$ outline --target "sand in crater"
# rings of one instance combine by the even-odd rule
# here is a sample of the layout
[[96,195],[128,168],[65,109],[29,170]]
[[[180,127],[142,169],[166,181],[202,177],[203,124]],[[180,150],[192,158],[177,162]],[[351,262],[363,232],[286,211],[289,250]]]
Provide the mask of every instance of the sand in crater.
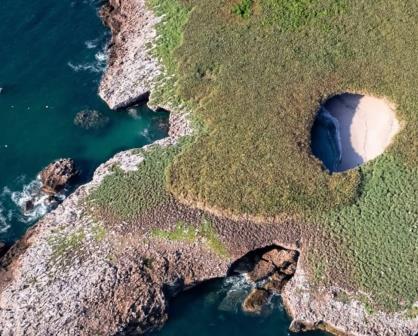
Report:
[[399,131],[400,127],[393,108],[385,99],[380,99],[375,97],[352,94],[347,94],[349,93],[336,96],[327,101],[324,107],[338,120],[340,127],[340,134],[342,149],[342,161],[338,169],[340,171],[350,169],[375,158],[383,152],[391,142],[394,136]]

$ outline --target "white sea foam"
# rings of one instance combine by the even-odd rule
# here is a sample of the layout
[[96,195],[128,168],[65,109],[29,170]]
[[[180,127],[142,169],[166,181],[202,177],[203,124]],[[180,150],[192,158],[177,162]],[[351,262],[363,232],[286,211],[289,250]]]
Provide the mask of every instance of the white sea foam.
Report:
[[101,51],[100,51],[95,54],[95,58],[98,62],[102,64],[102,63],[106,63],[106,62],[108,58],[108,57],[107,53],[103,50]]
[[133,108],[129,108],[127,112],[128,112],[128,115],[134,119],[138,120],[139,118],[140,120],[141,116],[139,114],[137,109]]
[[[0,234],[6,227],[10,229],[10,222],[14,219],[24,223],[32,223],[39,219],[54,208],[59,202],[65,199],[65,195],[64,191],[53,198],[43,192],[42,191],[42,184],[39,178],[38,178],[28,183],[23,185],[22,189],[17,191],[12,191],[8,188],[4,187],[3,191],[0,195]],[[24,176],[17,179],[20,180],[24,179]],[[6,215],[6,208],[9,208]]]
[[103,49],[97,52],[94,57],[96,61],[77,64],[76,64],[70,61],[66,64],[76,72],[83,71],[88,71],[96,73],[100,73],[104,71],[106,68],[108,56],[104,47]]
[[152,142],[151,135],[150,137],[150,132],[148,128],[143,129],[140,133],[139,131],[139,135],[145,138],[147,142]]
[[239,275],[237,276],[226,277],[223,281],[223,285],[220,294],[224,294],[224,297],[220,304],[219,303],[218,309],[222,311],[232,312],[236,312],[241,309],[241,305],[245,298],[249,293],[254,286],[250,283],[248,281],[245,275]]
[[99,39],[93,39],[95,40],[91,40],[85,41],[85,46],[86,44],[87,49],[93,49],[97,47],[99,42]]
[[2,203],[0,203],[0,233],[4,233],[7,232],[10,228],[11,227],[9,217],[10,219],[10,211],[8,212],[5,210]]
[[[48,212],[49,208],[47,203],[48,197],[47,195],[41,193],[42,183],[37,179],[22,187],[24,188],[20,191],[15,191],[11,193],[11,199],[22,211],[21,221],[25,222],[31,222],[37,220]],[[32,202],[33,206],[29,210],[26,206],[28,202]]]
[[71,63],[73,62],[68,62],[67,64],[70,68],[76,72],[83,71],[89,71],[97,73],[104,71],[94,63],[75,64]]

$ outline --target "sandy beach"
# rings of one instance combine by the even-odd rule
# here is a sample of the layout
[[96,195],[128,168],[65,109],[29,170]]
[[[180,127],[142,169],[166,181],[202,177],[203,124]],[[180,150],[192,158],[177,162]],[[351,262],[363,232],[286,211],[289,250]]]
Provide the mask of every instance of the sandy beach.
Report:
[[342,171],[353,168],[363,163],[373,159],[383,153],[399,130],[400,126],[393,109],[387,101],[375,97],[350,94],[342,94],[331,99],[325,104],[325,108],[337,119],[340,125],[340,133],[342,148],[342,161],[338,170]]

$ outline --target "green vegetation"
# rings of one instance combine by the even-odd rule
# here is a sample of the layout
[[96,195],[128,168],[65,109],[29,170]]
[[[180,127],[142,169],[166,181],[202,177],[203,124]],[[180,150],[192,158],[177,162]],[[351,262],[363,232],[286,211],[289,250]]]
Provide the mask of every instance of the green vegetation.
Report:
[[362,294],[358,295],[354,298],[356,299],[362,303],[365,310],[368,315],[371,315],[375,313],[375,309],[374,309],[373,305],[370,300],[366,295]]
[[362,291],[372,294],[372,299],[377,306],[393,309],[399,309],[399,297],[407,307],[418,299],[417,281],[418,277],[418,229],[417,225],[418,211],[416,194],[418,190],[418,168],[409,168],[390,155],[386,155],[376,160],[375,164],[364,166],[361,170],[363,177],[362,193],[354,204],[321,216],[318,220],[330,228],[336,241],[341,241],[345,245],[336,250],[325,247],[328,242],[319,241],[316,250],[322,259],[327,258],[331,262],[333,267],[340,267],[345,264],[343,260],[351,260],[355,267],[352,277]]
[[178,241],[192,242],[196,240],[198,236],[197,229],[191,226],[184,222],[180,221],[176,224],[175,230],[169,231],[160,229],[156,229],[152,231],[152,235],[160,238],[169,240]]
[[412,306],[414,307],[410,307],[406,312],[406,314],[407,318],[412,319],[416,319],[414,318],[418,317],[418,306]]
[[51,238],[48,242],[52,249],[52,262],[66,261],[62,259],[67,259],[67,256],[73,255],[77,253],[82,247],[84,243],[86,236],[85,231],[81,229],[74,232],[69,235],[58,235]]
[[351,300],[350,296],[344,291],[342,291],[337,293],[336,298],[338,301],[344,304],[348,304]]
[[[155,50],[166,66],[175,73],[175,91],[169,91],[193,107],[194,118],[204,121],[206,128],[194,142],[180,153],[168,167],[167,175],[168,189],[178,197],[229,213],[268,216],[283,214],[299,216],[317,224],[317,231],[305,232],[310,254],[318,254],[311,260],[322,260],[313,273],[324,283],[331,282],[370,293],[373,306],[398,311],[418,298],[416,282],[418,269],[417,230],[418,100],[418,70],[416,52],[418,45],[418,36],[413,28],[418,26],[418,3],[414,1],[379,0],[371,2],[340,0],[261,0],[256,2],[229,0],[151,0],[159,14],[182,18],[180,26],[166,21],[159,25],[159,35],[173,41],[166,53],[163,48]],[[329,174],[310,152],[310,129],[320,103],[330,96],[347,91],[383,96],[394,102],[404,127],[387,154],[359,169],[340,174]],[[237,14],[246,19],[237,21]]]
[[106,236],[107,231],[106,231],[105,227],[101,224],[95,224],[91,229],[94,240],[98,242],[103,241]]
[[175,103],[181,105],[182,101],[175,92],[176,84],[176,64],[173,57],[174,50],[181,44],[182,38],[182,31],[185,24],[187,22],[189,9],[185,6],[176,1],[168,0],[148,0],[148,4],[153,10],[157,16],[164,17],[161,22],[157,27],[157,31],[159,38],[156,42],[156,46],[154,50],[155,54],[163,63],[165,72],[159,79],[160,85],[152,92],[151,101],[162,105],[169,103],[171,104]]
[[300,0],[296,1],[292,0],[262,0],[263,15],[265,16],[265,22],[269,24],[275,25],[275,24],[283,30],[295,30],[308,24],[315,25],[322,30],[327,29],[333,29],[332,24],[329,19],[341,14],[348,8],[348,0]]
[[165,176],[164,172],[168,164],[178,150],[172,147],[165,149],[155,145],[155,147],[143,153],[145,160],[138,167],[138,171],[125,172],[119,168],[114,170],[112,174],[105,177],[101,185],[89,195],[88,206],[94,208],[93,212],[103,218],[118,220],[133,220],[146,211],[155,207],[168,200],[168,195],[165,188]]
[[234,5],[233,4],[232,11],[233,13],[243,18],[248,18],[251,14],[253,4],[253,0],[241,0],[240,2]]
[[200,238],[204,240],[208,247],[220,256],[224,257],[228,256],[228,252],[224,245],[220,240],[211,222],[207,219],[203,218],[200,226],[195,227],[185,222],[179,221],[174,229],[170,231],[159,229],[154,229],[151,234],[155,237],[176,241],[182,241],[186,242],[191,243]]

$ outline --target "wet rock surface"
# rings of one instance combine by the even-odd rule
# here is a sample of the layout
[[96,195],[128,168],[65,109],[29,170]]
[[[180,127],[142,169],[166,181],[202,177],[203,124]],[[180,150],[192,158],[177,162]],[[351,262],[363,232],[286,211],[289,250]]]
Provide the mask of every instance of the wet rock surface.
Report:
[[231,270],[232,273],[245,273],[251,282],[255,285],[255,289],[247,296],[242,306],[244,311],[251,313],[260,313],[264,305],[268,303],[271,295],[279,295],[285,285],[291,278],[296,271],[299,254],[296,250],[291,250],[276,246],[269,247],[253,251],[249,253],[234,264]]
[[[140,334],[158,327],[167,320],[166,309],[169,296],[209,279],[224,276],[233,272],[242,274],[252,272],[253,279],[260,279],[252,296],[245,300],[247,306],[254,310],[260,309],[267,295],[281,291],[287,308],[296,321],[308,325],[325,320],[356,335],[412,336],[418,329],[418,323],[405,321],[401,316],[384,314],[365,316],[361,304],[339,303],[326,290],[317,297],[303,270],[303,260],[299,260],[296,268],[290,253],[284,255],[279,251],[263,255],[279,245],[289,250],[300,247],[298,242],[303,236],[297,222],[290,220],[262,223],[221,218],[173,201],[151,210],[129,223],[109,220],[99,223],[87,215],[84,206],[91,190],[99,185],[116,164],[125,172],[133,171],[145,158],[133,151],[126,151],[119,154],[98,168],[91,182],[79,188],[55,210],[47,215],[16,244],[7,253],[0,261],[0,332],[2,336],[39,335],[117,335]],[[154,81],[161,73],[160,64],[150,55],[148,47],[156,39],[155,24],[158,20],[146,6],[144,0],[110,0],[102,12],[104,20],[112,30],[108,68],[100,85],[99,93],[112,109],[130,105],[152,90]],[[181,219],[197,226],[203,216],[210,219],[219,238],[229,253],[227,257],[222,257],[208,248],[204,241],[185,242],[156,239],[149,234],[153,228],[170,229]],[[189,126],[184,124],[181,116],[173,113],[170,117],[170,137],[157,142],[161,147],[175,143],[177,138],[192,132]],[[257,249],[257,257],[240,258],[243,254]]]
[[270,292],[262,288],[256,288],[251,291],[251,292],[245,299],[242,305],[243,310],[246,312],[250,313],[257,314],[261,313],[263,306],[265,306],[271,296]]
[[6,243],[1,241],[0,242],[0,258],[4,255],[5,255],[8,249],[8,247]]
[[71,159],[64,158],[66,159],[60,159],[50,164],[42,170],[40,174],[40,178],[42,183],[42,191],[50,195],[54,195],[63,189],[78,173],[75,164],[75,162]]

